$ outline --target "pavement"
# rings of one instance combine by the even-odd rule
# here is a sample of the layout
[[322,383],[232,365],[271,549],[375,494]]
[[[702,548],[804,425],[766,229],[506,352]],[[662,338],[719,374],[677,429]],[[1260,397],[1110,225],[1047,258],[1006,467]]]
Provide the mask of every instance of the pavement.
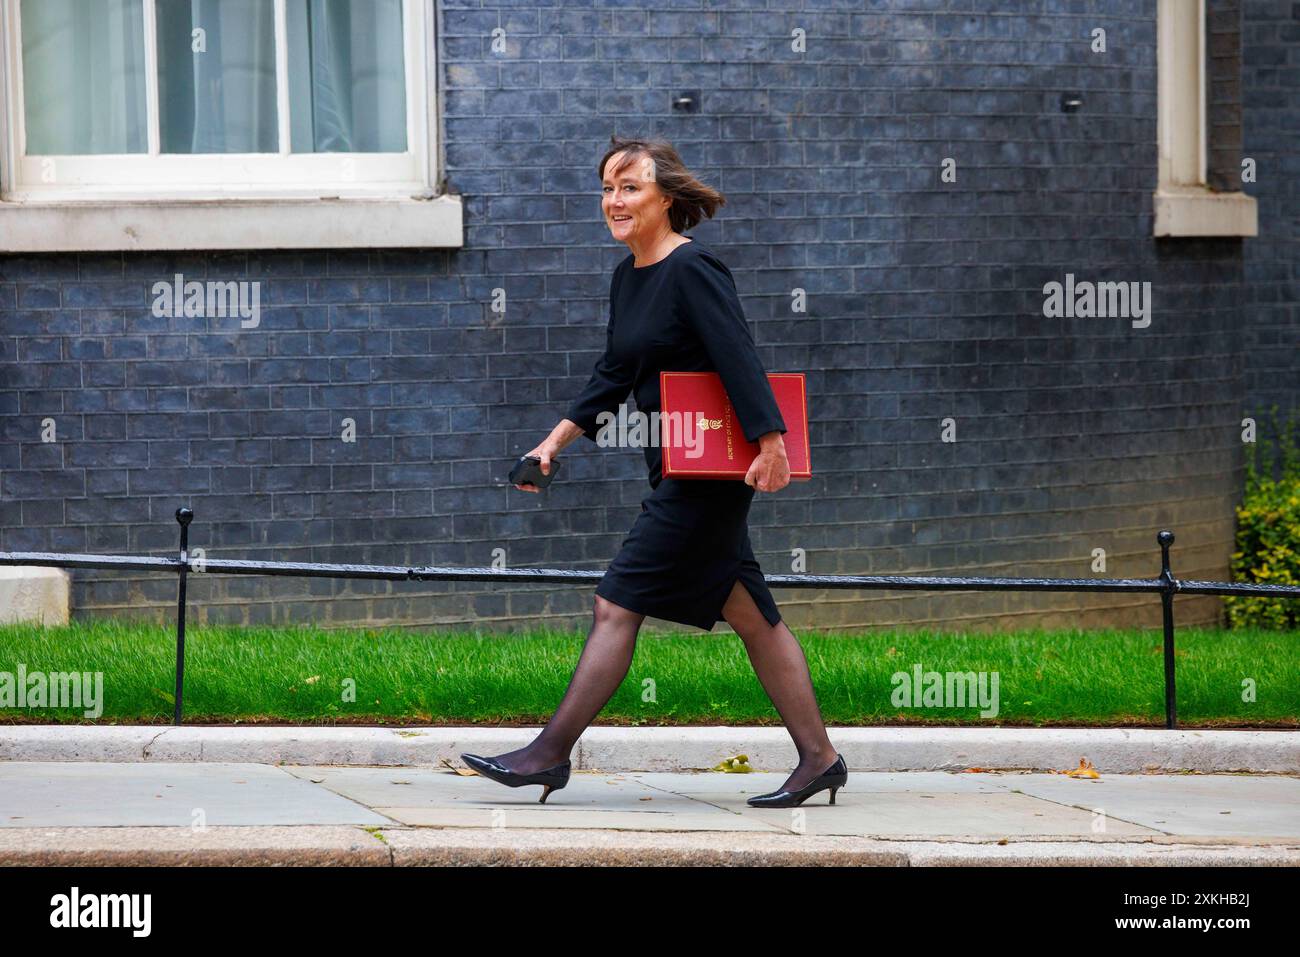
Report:
[[[746,797],[778,788],[795,762],[783,728],[589,728],[577,750],[570,783],[540,804],[541,786],[511,789],[464,769],[458,750],[493,754],[525,744],[537,729],[178,728],[9,726],[0,729],[0,865],[206,864],[461,865],[470,864],[977,865],[1300,865],[1300,735],[1288,732],[833,728],[830,735],[850,765],[849,781],[831,806],[825,791],[793,809],[750,809]],[[1045,765],[998,769],[995,752],[1023,759],[1025,747],[1055,749]],[[709,766],[743,752],[754,770],[742,774],[688,767],[697,750]],[[1069,775],[1085,756],[1098,776]],[[935,761],[945,745],[947,768],[911,769]],[[1221,771],[1244,758],[1268,767]]]

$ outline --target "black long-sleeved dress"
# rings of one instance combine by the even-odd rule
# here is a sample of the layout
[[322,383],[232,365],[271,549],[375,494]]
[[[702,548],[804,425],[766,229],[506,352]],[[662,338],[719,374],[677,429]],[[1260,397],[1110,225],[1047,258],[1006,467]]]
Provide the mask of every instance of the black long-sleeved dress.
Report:
[[[565,415],[583,429],[586,437],[596,442],[601,411],[615,413],[631,391],[635,393],[637,409],[647,416],[660,410],[659,371],[717,371],[748,441],[786,428],[757,352],[729,268],[699,241],[681,243],[657,263],[635,268],[630,254],[615,268],[610,287],[610,314],[604,355],[597,362],[589,382]],[[746,521],[755,490],[741,480],[662,479],[659,445],[647,443],[644,451],[652,491],[642,502],[642,511],[596,590],[597,595],[639,613],[712,631],[737,579],[742,581],[767,621],[774,626],[781,617],[751,548]]]

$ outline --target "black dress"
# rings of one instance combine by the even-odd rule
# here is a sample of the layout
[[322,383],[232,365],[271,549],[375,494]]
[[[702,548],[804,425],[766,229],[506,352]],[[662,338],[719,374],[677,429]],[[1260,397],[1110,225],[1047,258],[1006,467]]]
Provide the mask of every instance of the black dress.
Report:
[[[586,437],[597,442],[599,413],[616,411],[633,390],[638,410],[647,416],[660,410],[659,371],[717,371],[748,441],[786,428],[757,352],[729,268],[695,239],[678,246],[659,262],[638,268],[631,253],[616,267],[611,282],[606,351],[596,364],[589,383],[571,405],[566,417],[581,427]],[[747,516],[755,490],[742,480],[663,479],[659,445],[647,443],[644,452],[652,491],[641,502],[642,511],[595,591],[597,595],[635,612],[712,631],[737,580],[741,580],[770,625],[782,620],[747,537]]]

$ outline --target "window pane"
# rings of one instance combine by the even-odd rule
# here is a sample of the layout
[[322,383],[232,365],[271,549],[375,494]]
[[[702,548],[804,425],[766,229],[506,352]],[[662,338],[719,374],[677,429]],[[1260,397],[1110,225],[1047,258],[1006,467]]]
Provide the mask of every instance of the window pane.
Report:
[[144,63],[143,0],[21,0],[20,15],[27,155],[129,153],[146,153],[148,145]]
[[217,153],[278,152],[274,18],[274,0],[156,0],[159,84],[160,148],[163,153]]
[[407,149],[405,74],[401,1],[395,0],[287,0],[288,64],[290,81],[291,149],[295,152],[403,152]]

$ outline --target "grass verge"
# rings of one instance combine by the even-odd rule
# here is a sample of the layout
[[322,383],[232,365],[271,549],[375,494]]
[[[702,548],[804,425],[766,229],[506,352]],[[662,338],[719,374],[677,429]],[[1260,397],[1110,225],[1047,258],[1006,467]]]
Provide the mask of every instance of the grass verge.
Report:
[[[549,631],[504,635],[355,629],[190,627],[187,631],[185,718],[187,724],[537,725],[547,721],[564,692],[585,640],[580,634]],[[799,632],[827,725],[1108,726],[1164,726],[1162,645],[1160,631],[1029,631],[998,635],[908,632],[845,635]],[[157,625],[96,619],[61,628],[0,626],[0,723],[170,723],[173,705],[175,633]],[[594,723],[605,725],[778,725],[780,719],[751,668],[743,643],[733,634],[641,635],[629,674]],[[1300,633],[1251,629],[1233,631],[1186,628],[1177,633],[1178,715],[1180,727],[1300,727]],[[997,674],[997,713],[981,717],[981,707],[902,706],[899,673],[913,677],[918,665],[922,672]],[[99,672],[103,675],[102,713],[91,720],[78,708],[18,707],[15,692],[20,665],[25,673]]]

